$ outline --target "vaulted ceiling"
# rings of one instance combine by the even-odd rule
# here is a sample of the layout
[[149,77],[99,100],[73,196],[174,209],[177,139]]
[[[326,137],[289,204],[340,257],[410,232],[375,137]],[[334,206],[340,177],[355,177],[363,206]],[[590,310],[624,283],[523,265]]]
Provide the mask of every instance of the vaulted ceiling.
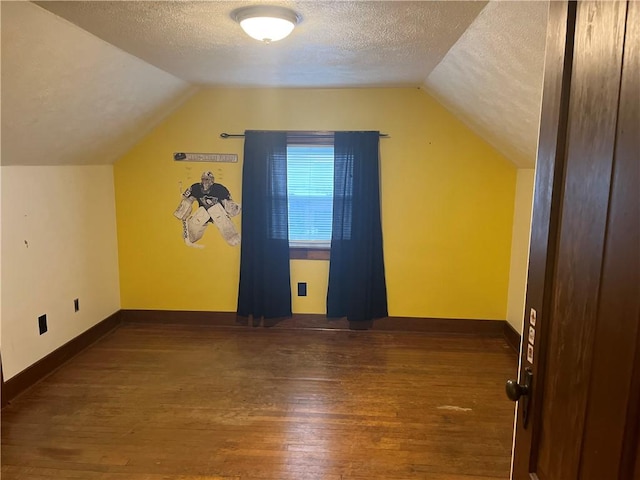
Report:
[[519,167],[532,167],[535,159],[545,43],[547,2],[421,1],[277,1],[268,3],[290,7],[302,16],[302,21],[289,38],[266,46],[246,36],[229,14],[237,7],[264,2],[221,1],[134,1],[2,2],[2,165],[110,164],[114,162],[183,101],[200,88],[223,86],[326,88],[421,87]]

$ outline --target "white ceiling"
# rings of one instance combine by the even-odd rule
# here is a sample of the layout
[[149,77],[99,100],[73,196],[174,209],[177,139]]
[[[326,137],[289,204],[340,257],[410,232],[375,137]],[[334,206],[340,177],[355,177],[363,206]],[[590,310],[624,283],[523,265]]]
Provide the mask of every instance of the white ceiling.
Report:
[[536,156],[545,44],[548,5],[544,2],[490,2],[439,64],[426,79],[425,88],[453,112],[471,128],[519,167],[531,167]]
[[230,12],[240,6],[266,2],[218,1],[199,2],[183,1],[132,1],[2,2],[2,165],[97,164],[113,162],[198,87],[221,86],[308,87],[362,87],[387,86],[422,87],[518,166],[533,166],[541,90],[547,2],[419,1],[284,1],[268,2],[293,8],[304,18],[289,38],[266,46],[247,37],[230,17]]
[[31,3],[3,1],[1,5],[2,47],[1,93],[2,103],[2,165],[79,165],[112,163],[130,149],[159,121],[194,90],[188,83],[121,51]]
[[133,1],[67,2],[48,1],[36,3],[114,45],[190,83],[211,86],[313,87],[412,86],[420,85],[483,8],[486,2],[354,1],[277,1],[268,3],[289,7],[302,16],[302,21],[287,39],[267,45],[249,38],[229,15],[235,8],[248,5],[246,1],[165,1],[145,2]]

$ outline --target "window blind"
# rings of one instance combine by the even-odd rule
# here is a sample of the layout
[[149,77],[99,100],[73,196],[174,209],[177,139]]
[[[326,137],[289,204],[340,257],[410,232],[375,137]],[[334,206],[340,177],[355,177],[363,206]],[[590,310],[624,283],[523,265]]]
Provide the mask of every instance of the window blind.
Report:
[[329,247],[331,239],[333,206],[334,160],[334,149],[332,145],[291,145],[287,146],[287,177],[289,236],[290,246],[311,247]]

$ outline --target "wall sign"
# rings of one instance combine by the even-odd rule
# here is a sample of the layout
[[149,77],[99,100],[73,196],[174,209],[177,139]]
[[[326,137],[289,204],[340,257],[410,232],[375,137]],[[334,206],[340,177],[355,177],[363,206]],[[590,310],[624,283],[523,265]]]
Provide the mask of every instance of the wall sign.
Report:
[[212,153],[193,153],[177,152],[173,154],[174,161],[201,162],[215,162],[238,163],[238,155],[229,153],[230,154]]

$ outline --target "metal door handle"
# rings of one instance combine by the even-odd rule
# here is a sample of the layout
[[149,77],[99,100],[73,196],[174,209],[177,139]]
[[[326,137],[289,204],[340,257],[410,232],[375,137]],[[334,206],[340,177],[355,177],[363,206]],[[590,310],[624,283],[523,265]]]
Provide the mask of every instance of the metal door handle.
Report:
[[533,373],[530,367],[527,367],[522,374],[524,380],[523,384],[519,384],[516,380],[508,380],[506,384],[506,393],[509,399],[513,401],[520,401],[522,398],[523,408],[523,425],[526,429],[528,421],[530,397],[533,380]]
[[509,399],[513,401],[518,401],[521,396],[525,396],[529,394],[529,389],[527,385],[522,385],[518,384],[516,380],[508,380],[506,384],[506,392]]

